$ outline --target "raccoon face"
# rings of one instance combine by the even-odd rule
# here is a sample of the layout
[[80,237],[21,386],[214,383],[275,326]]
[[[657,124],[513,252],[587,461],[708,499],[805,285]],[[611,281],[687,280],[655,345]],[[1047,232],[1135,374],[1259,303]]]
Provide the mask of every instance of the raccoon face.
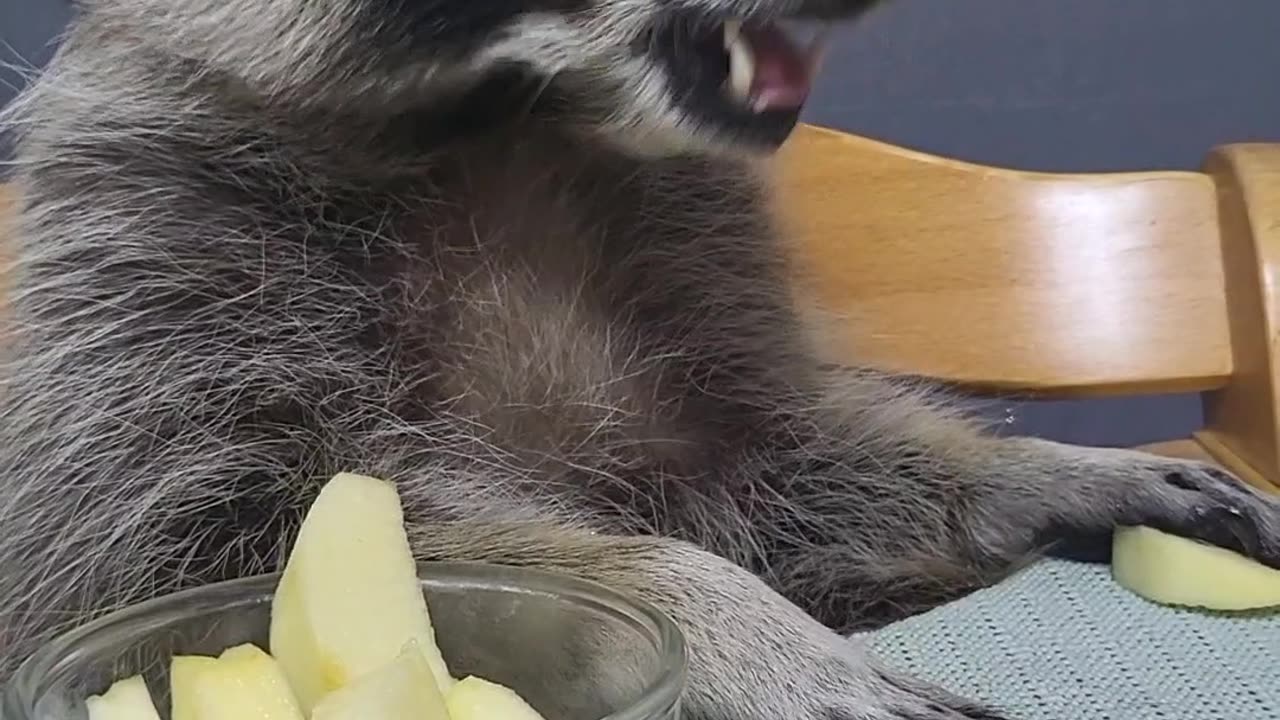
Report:
[[880,0],[78,0],[102,35],[148,44],[169,56],[183,57],[205,77],[212,73],[236,78],[224,87],[242,87],[274,104],[368,115],[422,114],[464,100],[469,108],[483,108],[484,121],[502,120],[502,114],[533,113],[639,153],[657,155],[714,150],[767,151],[783,141],[795,123],[810,88],[819,49],[799,46],[781,27],[789,20],[832,20],[859,15]]

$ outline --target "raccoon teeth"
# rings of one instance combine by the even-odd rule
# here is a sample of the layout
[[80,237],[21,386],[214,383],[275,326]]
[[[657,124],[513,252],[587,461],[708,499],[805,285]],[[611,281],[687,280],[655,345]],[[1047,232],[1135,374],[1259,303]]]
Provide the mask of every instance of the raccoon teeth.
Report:
[[726,50],[729,50],[732,44],[739,39],[741,33],[742,21],[738,20],[729,20],[724,22],[724,46]]
[[741,33],[741,21],[729,21],[724,24],[724,46],[729,58],[729,76],[727,80],[727,88],[733,98],[743,102],[749,101],[754,72],[754,57],[751,47]]

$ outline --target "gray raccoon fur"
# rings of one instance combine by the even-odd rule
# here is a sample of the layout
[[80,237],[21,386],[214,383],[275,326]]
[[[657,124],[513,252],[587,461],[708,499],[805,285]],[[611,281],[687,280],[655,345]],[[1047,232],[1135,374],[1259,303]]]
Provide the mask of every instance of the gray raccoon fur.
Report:
[[1118,523],[1146,523],[1234,548],[1280,568],[1280,506],[1211,467],[1134,453],[991,435],[922,384],[864,369],[821,366],[787,290],[789,271],[765,203],[761,159],[793,118],[756,121],[694,102],[652,52],[666,14],[841,15],[871,4],[849,0],[492,0],[89,0],[45,74],[10,112],[21,201],[0,414],[0,648],[4,675],[52,634],[116,607],[180,588],[277,567],[299,517],[325,478],[348,469],[397,481],[418,556],[530,565],[580,575],[650,599],[679,622],[691,645],[687,715],[714,720],[997,718],[997,712],[886,672],[837,632],[882,623],[997,580],[1062,537],[1104,537]]

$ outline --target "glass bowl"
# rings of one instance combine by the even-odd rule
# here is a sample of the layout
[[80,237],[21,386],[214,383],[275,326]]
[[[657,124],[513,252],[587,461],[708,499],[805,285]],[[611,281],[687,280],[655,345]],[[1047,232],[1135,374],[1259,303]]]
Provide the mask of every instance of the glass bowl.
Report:
[[[518,691],[547,720],[673,720],[678,717],[686,666],[684,640],[673,622],[650,605],[586,581],[533,570],[480,564],[424,563],[418,567],[440,648],[455,678],[475,674]],[[3,692],[2,720],[84,720],[84,697],[105,690],[114,680],[142,672],[162,714],[167,718],[169,658],[177,654],[215,655],[230,646],[250,641],[267,650],[271,598],[279,575],[266,575],[214,584],[166,596],[113,613],[58,638],[33,654],[16,672]]]

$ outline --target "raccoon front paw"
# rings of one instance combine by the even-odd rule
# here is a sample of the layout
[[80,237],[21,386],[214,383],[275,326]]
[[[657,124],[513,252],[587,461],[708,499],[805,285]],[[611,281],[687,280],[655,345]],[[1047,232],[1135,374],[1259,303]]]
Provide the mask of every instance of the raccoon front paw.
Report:
[[1143,470],[1148,479],[1137,487],[1133,501],[1125,508],[1120,519],[1123,524],[1150,526],[1158,530],[1199,540],[1245,555],[1271,567],[1280,569],[1280,498],[1268,495],[1248,485],[1216,466],[1188,461],[1156,462]]

